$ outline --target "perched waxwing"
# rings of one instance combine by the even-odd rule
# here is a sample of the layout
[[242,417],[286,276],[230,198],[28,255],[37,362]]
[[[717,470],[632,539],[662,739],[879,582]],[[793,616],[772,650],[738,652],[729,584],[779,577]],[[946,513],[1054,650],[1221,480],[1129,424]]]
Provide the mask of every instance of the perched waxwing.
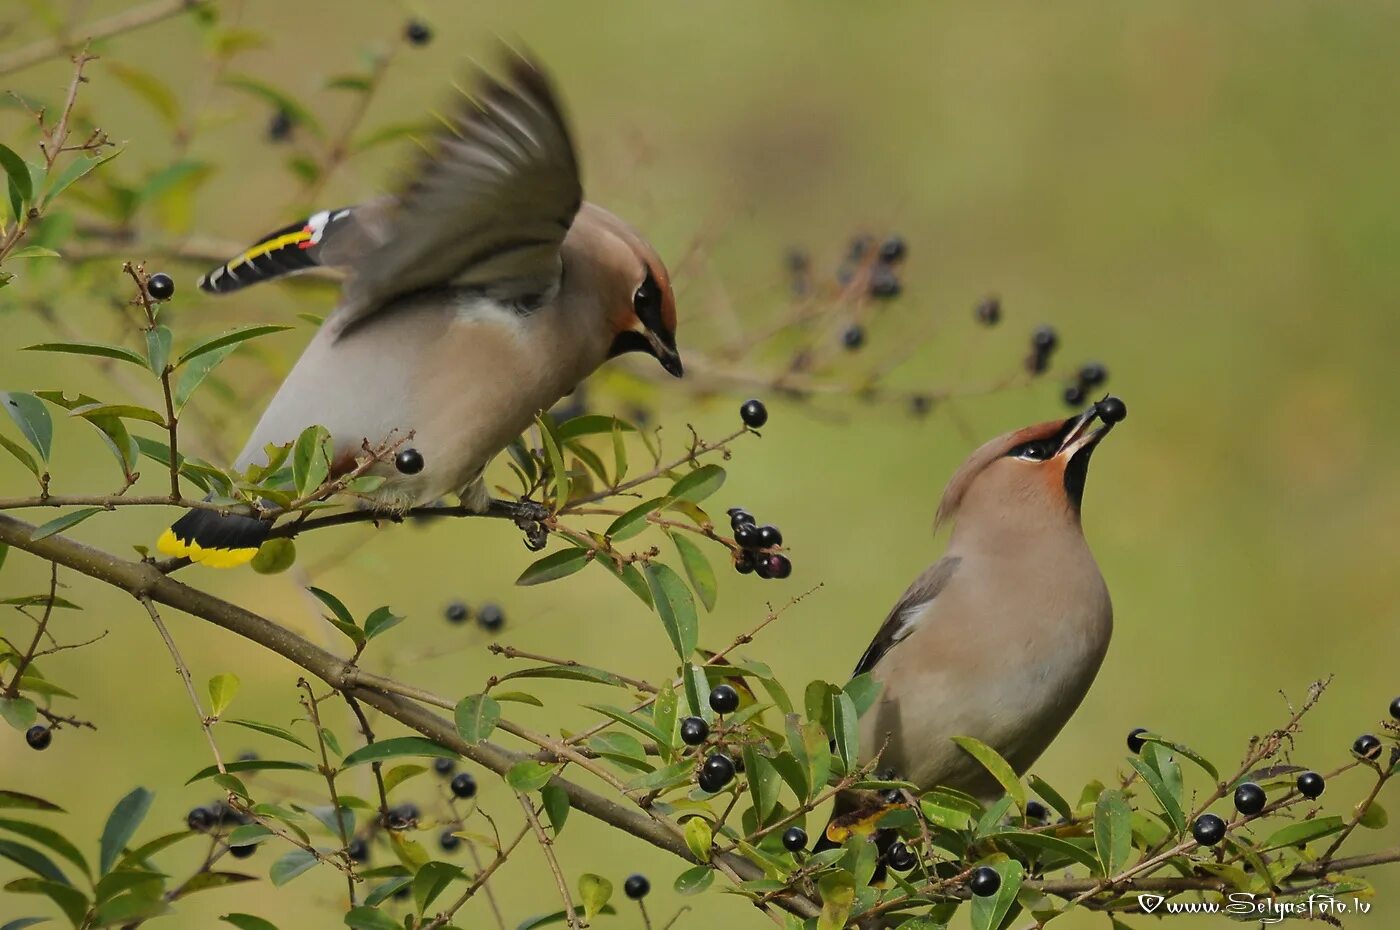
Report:
[[[486,464],[533,421],[611,357],[634,351],[650,353],[672,376],[681,377],[674,298],[666,268],[655,251],[633,228],[603,208],[583,201],[578,165],[566,120],[549,79],[535,62],[510,52],[503,80],[480,77],[475,98],[467,100],[401,192],[360,206],[321,212],[272,234],[200,280],[202,290],[220,294],[318,266],[342,268],[346,275],[339,303],[311,341],[264,412],[235,463],[238,469],[265,462],[267,446],[291,443],[307,426],[324,425],[335,443],[332,476],[351,470],[362,448],[402,440],[394,462],[377,463],[369,473],[386,477],[373,504],[395,512],[454,493],[475,510],[490,503],[481,476]],[[159,550],[221,568],[250,561],[271,528],[265,519],[202,509],[189,511],[160,537]]]
[[[971,736],[993,748],[1021,775],[1045,750],[1083,700],[1105,656],[1113,625],[1109,593],[1081,529],[1080,508],[1089,462],[1096,447],[1127,411],[1121,400],[1109,396],[1076,417],[1026,427],[994,439],[975,451],[954,474],[943,495],[934,525],[954,524],[946,554],[919,576],[896,603],[855,668],[855,675],[869,673],[881,690],[858,724],[862,764],[878,758],[877,771],[928,789],[943,785],[986,800],[1001,795],[1003,788],[977,760],[953,742],[952,737]],[[885,810],[877,793],[849,791],[840,797],[823,845],[839,844],[852,832],[865,833]]]

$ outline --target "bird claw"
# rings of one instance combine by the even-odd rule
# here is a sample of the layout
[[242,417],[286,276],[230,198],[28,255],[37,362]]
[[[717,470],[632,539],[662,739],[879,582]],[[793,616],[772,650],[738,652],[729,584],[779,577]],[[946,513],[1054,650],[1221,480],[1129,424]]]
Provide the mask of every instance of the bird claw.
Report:
[[491,504],[491,510],[512,520],[525,535],[526,546],[531,551],[539,551],[545,547],[548,540],[549,530],[546,522],[551,515],[548,508],[536,502],[527,500],[515,501],[493,500]]

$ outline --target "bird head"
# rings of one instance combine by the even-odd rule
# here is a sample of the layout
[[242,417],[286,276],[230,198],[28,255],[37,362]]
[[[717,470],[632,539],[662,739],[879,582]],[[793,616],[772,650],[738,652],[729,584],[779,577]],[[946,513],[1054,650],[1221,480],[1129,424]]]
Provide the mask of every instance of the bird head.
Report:
[[592,254],[594,261],[605,267],[604,310],[610,330],[609,358],[632,352],[644,352],[654,357],[668,373],[676,377],[683,376],[683,366],[676,344],[677,315],[674,295],[666,266],[654,248],[632,227],[608,211],[589,202],[584,202],[570,232],[570,243]]
[[1096,403],[1077,416],[1028,426],[993,439],[974,452],[953,476],[940,503],[936,526],[957,516],[961,524],[971,517],[1028,528],[1038,525],[1077,523],[1090,459],[1097,445],[1126,414],[1126,407],[1120,399],[1110,396]]

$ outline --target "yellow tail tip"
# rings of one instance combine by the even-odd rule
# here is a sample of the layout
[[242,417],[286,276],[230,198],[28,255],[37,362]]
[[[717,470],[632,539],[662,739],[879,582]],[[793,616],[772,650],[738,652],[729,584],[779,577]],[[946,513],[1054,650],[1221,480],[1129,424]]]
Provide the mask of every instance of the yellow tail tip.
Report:
[[171,528],[167,528],[158,539],[156,546],[158,551],[165,555],[173,557],[183,557],[212,568],[234,568],[249,563],[256,555],[259,547],[249,547],[233,549],[211,548],[202,547],[198,543],[181,539]]

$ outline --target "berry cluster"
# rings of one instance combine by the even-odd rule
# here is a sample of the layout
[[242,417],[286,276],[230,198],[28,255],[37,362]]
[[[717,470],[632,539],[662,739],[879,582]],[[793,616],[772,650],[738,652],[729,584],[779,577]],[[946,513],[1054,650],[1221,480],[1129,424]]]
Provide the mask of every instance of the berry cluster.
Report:
[[869,297],[881,300],[890,300],[900,295],[903,289],[895,268],[906,258],[907,246],[904,239],[898,235],[892,236],[876,247],[874,238],[865,234],[852,239],[845,259],[837,271],[837,282],[844,287],[853,282],[861,268],[869,267],[866,290]]
[[[191,831],[202,833],[219,832],[238,826],[250,824],[254,822],[251,816],[233,808],[220,799],[207,805],[194,808],[187,813],[186,824]],[[228,846],[228,853],[235,858],[242,859],[251,856],[257,849],[256,844]]]
[[1033,331],[1031,338],[1031,350],[1025,361],[1027,371],[1034,375],[1043,373],[1049,369],[1051,358],[1059,344],[1058,334],[1052,326],[1042,325]]
[[1096,362],[1090,362],[1081,366],[1077,373],[1075,382],[1067,386],[1063,393],[1063,399],[1070,408],[1077,408],[1083,405],[1088,394],[1105,384],[1108,378],[1108,371],[1103,364]]
[[770,550],[781,547],[783,540],[780,530],[772,524],[757,525],[756,520],[749,512],[739,507],[728,509],[735,542],[740,551],[735,558],[735,568],[741,574],[753,573],[764,579],[785,579],[791,574],[792,566],[788,557]]
[[[699,787],[706,792],[716,793],[732,781],[739,768],[733,759],[722,751],[716,751],[707,756],[700,769],[697,780]],[[721,683],[710,692],[708,702],[712,710],[721,717],[738,709],[740,702],[740,694],[732,685]],[[680,736],[685,745],[697,747],[703,745],[710,736],[710,726],[701,716],[688,716],[680,721]]]
[[[486,603],[476,613],[476,622],[483,629],[489,632],[496,632],[503,627],[506,619],[503,609],[494,603]],[[461,624],[467,622],[471,617],[472,613],[470,608],[465,602],[458,600],[449,603],[444,609],[444,616],[447,621],[454,624]]]

